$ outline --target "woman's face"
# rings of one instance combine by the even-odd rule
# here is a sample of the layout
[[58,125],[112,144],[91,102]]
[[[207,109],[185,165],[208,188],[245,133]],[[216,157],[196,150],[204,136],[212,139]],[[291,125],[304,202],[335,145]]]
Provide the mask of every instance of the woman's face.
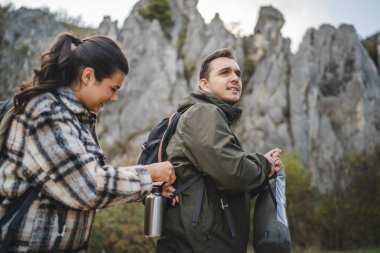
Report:
[[97,113],[103,107],[105,103],[117,101],[118,99],[118,92],[121,87],[126,76],[122,71],[116,71],[110,78],[106,78],[101,81],[97,81],[94,74],[93,69],[89,68],[92,70],[87,73],[82,74],[82,83],[79,89],[76,93],[78,99],[87,110]]

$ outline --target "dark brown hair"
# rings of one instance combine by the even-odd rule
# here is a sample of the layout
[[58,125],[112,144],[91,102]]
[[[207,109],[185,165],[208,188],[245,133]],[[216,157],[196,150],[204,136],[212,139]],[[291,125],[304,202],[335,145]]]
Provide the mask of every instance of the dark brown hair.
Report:
[[30,99],[42,93],[47,92],[55,93],[58,88],[68,86],[80,78],[82,70],[86,67],[90,67],[94,69],[96,81],[101,81],[105,78],[111,77],[116,71],[121,71],[127,75],[129,71],[128,61],[120,48],[114,41],[107,37],[103,36],[95,36],[81,40],[69,33],[62,33],[57,36],[49,51],[41,56],[40,61],[41,63],[39,69],[34,69],[34,75],[31,81],[22,84],[14,97],[14,101],[16,113],[20,113],[26,105]]
[[205,57],[202,63],[199,75],[199,80],[204,78],[208,79],[210,71],[211,71],[209,67],[210,63],[214,60],[218,58],[224,57],[229,58],[235,60],[235,58],[234,56],[231,48],[224,48],[217,50]]

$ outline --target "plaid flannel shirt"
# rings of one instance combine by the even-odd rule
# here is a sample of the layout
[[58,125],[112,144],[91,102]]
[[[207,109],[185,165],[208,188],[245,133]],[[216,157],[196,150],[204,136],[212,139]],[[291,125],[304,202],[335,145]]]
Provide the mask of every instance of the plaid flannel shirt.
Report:
[[[102,164],[103,152],[97,143],[97,139],[95,131],[96,114],[88,112],[79,102],[76,97],[69,88],[60,88],[58,92],[60,100],[50,93],[41,94],[30,101],[23,112],[14,118],[6,142],[5,149],[0,159],[0,195],[5,198],[0,207],[0,219],[15,199],[21,196],[33,186],[42,186],[39,196],[32,204],[22,222],[12,242],[11,252],[45,252],[51,250],[58,233],[58,215],[56,201],[65,206],[64,214],[66,225],[63,237],[59,245],[59,250],[69,252],[80,252],[86,250],[96,209],[139,200],[151,190],[152,184],[151,176],[144,166],[117,167]],[[8,223],[0,229],[1,240],[3,240],[7,231]]]

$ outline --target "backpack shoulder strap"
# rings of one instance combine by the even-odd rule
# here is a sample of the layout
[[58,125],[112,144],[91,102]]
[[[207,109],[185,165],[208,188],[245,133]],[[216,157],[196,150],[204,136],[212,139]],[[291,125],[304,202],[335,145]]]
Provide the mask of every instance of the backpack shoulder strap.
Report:
[[7,99],[9,100],[1,101],[0,102],[0,120],[3,116],[3,115],[13,107],[13,100],[11,99]]
[[269,180],[269,178],[267,178],[267,184],[270,194],[272,200],[275,207],[277,208],[277,202],[276,197],[275,197],[271,186]]
[[11,100],[7,100],[0,103],[0,153],[2,150],[4,145],[8,130],[9,130],[11,123],[14,117],[14,109],[13,104]]
[[160,162],[165,161],[167,157],[166,156],[166,149],[173,134],[175,133],[178,122],[181,116],[191,105],[181,110],[179,110],[171,115],[168,120],[168,125],[166,130],[161,138],[159,147],[157,161]]
[[[176,112],[171,115],[168,120],[168,126],[165,132],[164,133],[162,139],[161,137],[158,153],[158,162],[162,162],[163,161],[162,152],[163,148],[163,144],[168,132],[170,133],[170,127],[174,127],[173,126],[172,124],[176,124],[174,126],[175,128],[178,122],[179,117],[175,118],[177,119],[175,123],[173,123],[173,120],[178,113]],[[173,132],[174,134],[174,131]]]
[[13,218],[9,225],[4,239],[1,245],[0,249],[0,253],[5,253],[8,247],[22,220],[22,218],[27,212],[32,203],[38,196],[40,189],[33,187],[23,194],[14,204],[5,214],[0,220],[0,225],[2,226],[6,223]]

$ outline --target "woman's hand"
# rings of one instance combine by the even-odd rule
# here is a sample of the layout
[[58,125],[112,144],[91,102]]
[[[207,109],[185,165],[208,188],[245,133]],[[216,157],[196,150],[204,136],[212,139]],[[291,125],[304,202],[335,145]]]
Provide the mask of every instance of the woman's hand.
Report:
[[151,176],[153,181],[158,182],[166,182],[166,185],[169,185],[173,183],[176,179],[175,172],[173,166],[170,162],[166,161],[167,162],[154,163],[146,166]]

